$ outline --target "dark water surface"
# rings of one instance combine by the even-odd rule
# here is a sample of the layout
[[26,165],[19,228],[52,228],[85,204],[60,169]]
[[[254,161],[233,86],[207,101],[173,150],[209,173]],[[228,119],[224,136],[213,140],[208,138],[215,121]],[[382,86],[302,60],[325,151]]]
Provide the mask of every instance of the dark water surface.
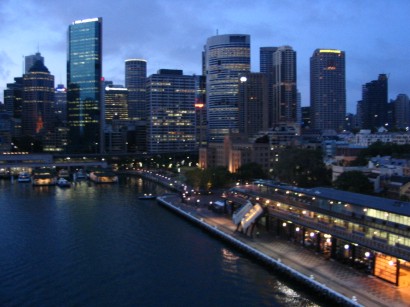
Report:
[[68,189],[56,187],[33,187],[27,184],[0,180],[0,306],[7,306],[311,306],[315,306],[305,295],[290,288],[265,268],[158,205],[153,201],[138,201],[138,195],[145,192],[160,193],[159,187],[136,178],[128,178],[119,184],[109,185],[97,185],[84,182]]

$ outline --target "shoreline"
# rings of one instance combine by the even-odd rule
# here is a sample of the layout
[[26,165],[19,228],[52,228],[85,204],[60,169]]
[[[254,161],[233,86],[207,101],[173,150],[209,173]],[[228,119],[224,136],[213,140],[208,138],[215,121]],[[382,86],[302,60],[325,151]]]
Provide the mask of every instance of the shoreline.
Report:
[[179,198],[176,196],[162,196],[157,198],[157,202],[169,210],[183,217],[193,224],[207,231],[212,235],[222,240],[255,259],[262,262],[262,264],[271,268],[275,269],[275,271],[285,275],[289,280],[293,280],[310,290],[314,291],[324,297],[320,300],[334,303],[343,306],[364,306],[357,302],[356,297],[349,298],[338,292],[315,280],[313,275],[308,276],[301,273],[289,266],[284,264],[280,258],[276,259],[240,240],[231,235],[225,228],[210,224],[207,217],[201,217],[181,206],[175,201]]

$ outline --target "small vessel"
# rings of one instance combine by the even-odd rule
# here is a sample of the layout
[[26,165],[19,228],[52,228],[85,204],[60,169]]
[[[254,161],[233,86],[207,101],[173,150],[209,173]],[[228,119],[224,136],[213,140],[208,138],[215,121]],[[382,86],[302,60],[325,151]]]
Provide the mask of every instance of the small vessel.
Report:
[[31,182],[31,177],[29,173],[25,172],[20,172],[18,176],[17,181],[23,183],[27,182]]
[[118,176],[113,172],[109,170],[95,170],[90,172],[89,177],[90,180],[96,183],[117,183],[118,181]]
[[84,180],[86,179],[86,175],[84,171],[81,169],[79,169],[79,170],[75,172],[73,176],[74,180],[74,181],[79,180]]
[[70,178],[70,174],[68,170],[66,169],[61,169],[60,171],[59,169],[58,176],[59,178],[63,178],[67,179]]
[[144,194],[144,195],[139,197],[140,200],[149,200],[156,199],[156,196],[152,194]]
[[53,170],[44,168],[45,169],[41,169],[33,171],[32,184],[34,186],[45,186],[56,185],[57,179]]
[[60,187],[64,188],[67,187],[71,187],[71,185],[70,180],[69,182],[66,178],[60,177],[57,181],[57,185]]

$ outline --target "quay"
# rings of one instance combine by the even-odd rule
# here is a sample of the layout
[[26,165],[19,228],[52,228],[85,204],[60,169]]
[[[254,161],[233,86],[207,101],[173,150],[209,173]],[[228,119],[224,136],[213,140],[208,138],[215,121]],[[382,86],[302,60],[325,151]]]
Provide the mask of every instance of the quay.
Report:
[[[200,206],[183,203],[178,195],[173,194],[158,197],[157,202],[161,205],[198,226],[250,256],[254,258],[262,264],[270,267],[284,276],[289,280],[293,280],[311,291],[317,295],[323,297],[339,306],[380,306],[399,307],[410,306],[410,293],[404,288],[398,288],[380,279],[359,272],[338,262],[326,260],[322,257],[304,248],[277,238],[261,230],[257,237],[250,237],[236,231],[236,227],[228,216],[219,214],[210,210],[205,206]],[[203,205],[208,203],[212,199],[216,200],[216,196],[205,195],[207,196],[199,196]]]

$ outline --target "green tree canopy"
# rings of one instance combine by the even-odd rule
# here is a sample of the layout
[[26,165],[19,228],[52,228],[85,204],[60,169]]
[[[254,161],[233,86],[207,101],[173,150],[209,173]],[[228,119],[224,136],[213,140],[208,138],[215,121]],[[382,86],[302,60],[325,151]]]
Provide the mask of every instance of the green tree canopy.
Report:
[[321,151],[319,150],[295,148],[287,148],[282,150],[278,153],[277,160],[274,164],[273,175],[279,180],[286,183],[302,187],[327,186],[331,185],[331,173],[324,165]]
[[333,183],[334,187],[341,190],[359,193],[366,194],[373,194],[373,185],[368,179],[366,175],[359,171],[348,171],[350,172],[345,172],[340,175]]
[[269,178],[268,174],[265,172],[260,164],[253,162],[251,162],[243,165],[237,169],[237,171],[234,175],[236,179],[241,180],[264,179],[265,179]]

